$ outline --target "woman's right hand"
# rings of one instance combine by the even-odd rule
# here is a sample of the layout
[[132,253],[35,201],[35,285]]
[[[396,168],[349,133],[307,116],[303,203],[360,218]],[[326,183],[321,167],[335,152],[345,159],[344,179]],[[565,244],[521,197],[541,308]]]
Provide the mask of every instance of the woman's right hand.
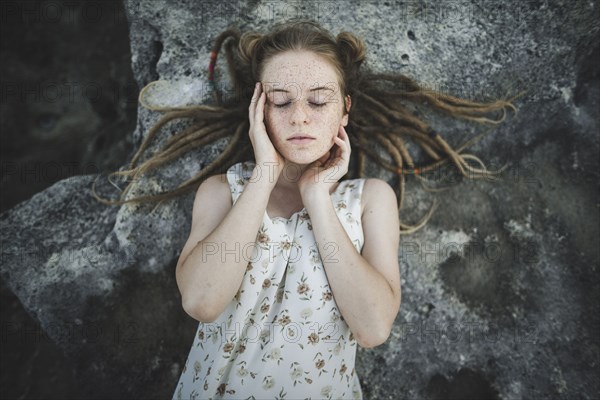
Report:
[[249,134],[250,140],[253,147],[256,163],[259,168],[260,178],[268,180],[274,186],[278,178],[284,167],[285,160],[273,145],[268,135],[264,121],[264,110],[266,99],[266,95],[262,89],[262,85],[259,81],[255,86],[255,90],[249,108],[249,123],[250,121]]

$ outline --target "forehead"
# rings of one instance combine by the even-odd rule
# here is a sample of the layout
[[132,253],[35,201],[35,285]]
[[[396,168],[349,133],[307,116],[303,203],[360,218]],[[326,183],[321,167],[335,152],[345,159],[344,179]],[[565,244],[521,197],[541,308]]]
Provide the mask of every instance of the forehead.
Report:
[[309,51],[288,51],[272,57],[265,65],[262,76],[262,80],[266,85],[270,84],[276,87],[292,83],[307,88],[316,84],[325,86],[329,82],[329,86],[338,84],[338,77],[335,69],[326,59],[321,56]]

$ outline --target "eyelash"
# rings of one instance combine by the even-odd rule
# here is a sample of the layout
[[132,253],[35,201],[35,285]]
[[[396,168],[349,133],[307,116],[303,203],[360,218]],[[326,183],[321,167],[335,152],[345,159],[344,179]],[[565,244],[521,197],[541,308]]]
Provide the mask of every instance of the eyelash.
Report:
[[[327,104],[325,103],[309,103],[311,106],[319,108],[324,106]],[[290,102],[282,104],[279,105],[277,104],[274,104],[274,107],[279,108],[283,108],[290,104]]]

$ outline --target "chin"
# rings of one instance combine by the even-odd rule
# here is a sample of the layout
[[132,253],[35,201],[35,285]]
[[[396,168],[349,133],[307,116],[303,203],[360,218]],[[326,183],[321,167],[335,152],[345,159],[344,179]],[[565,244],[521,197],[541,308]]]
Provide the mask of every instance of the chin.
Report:
[[287,149],[282,155],[290,162],[303,165],[311,163],[319,159],[329,152],[330,148],[326,148],[314,149],[305,148],[303,149],[292,149],[294,150]]
[[301,165],[309,164],[319,159],[321,157],[313,152],[294,152],[289,154],[284,155],[284,158],[290,162]]

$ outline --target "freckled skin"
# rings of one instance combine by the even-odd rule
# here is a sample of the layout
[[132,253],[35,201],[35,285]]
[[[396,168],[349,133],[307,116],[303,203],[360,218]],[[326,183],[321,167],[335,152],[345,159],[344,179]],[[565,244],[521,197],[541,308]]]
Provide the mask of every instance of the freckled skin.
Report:
[[[267,94],[265,109],[265,127],[274,146],[289,163],[305,165],[317,160],[330,150],[334,143],[333,139],[338,133],[339,125],[347,126],[349,114],[343,115],[343,102],[335,69],[323,57],[308,51],[288,51],[272,57],[265,65],[261,81]],[[295,144],[286,140],[296,134],[306,134],[317,139],[304,144]],[[316,88],[322,86],[333,89],[334,91],[323,89],[311,92],[310,88]],[[286,89],[289,92],[268,92],[273,89]],[[286,103],[290,104],[281,108],[275,107]],[[319,107],[315,106],[316,103],[326,105]]]

